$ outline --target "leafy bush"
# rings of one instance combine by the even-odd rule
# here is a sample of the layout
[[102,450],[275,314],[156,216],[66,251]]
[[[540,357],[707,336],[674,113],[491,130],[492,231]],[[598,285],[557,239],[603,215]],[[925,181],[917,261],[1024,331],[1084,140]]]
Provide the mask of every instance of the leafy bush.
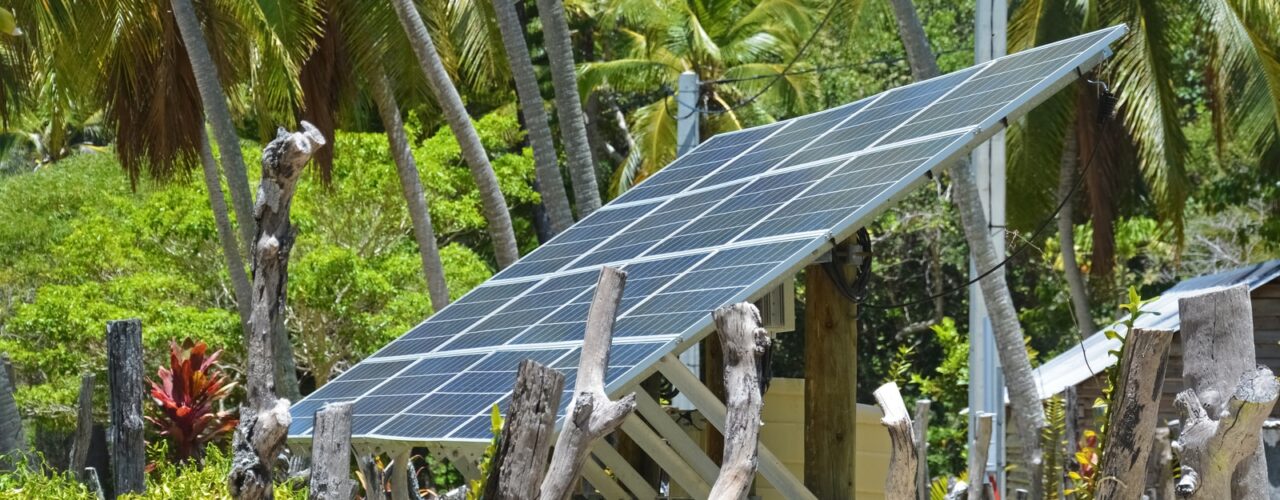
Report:
[[170,343],[170,368],[158,368],[159,383],[150,380],[150,393],[158,408],[158,415],[145,417],[172,444],[173,458],[180,462],[193,461],[198,464],[202,463],[206,444],[233,430],[238,421],[229,411],[217,411],[213,407],[227,398],[235,385],[215,366],[221,351],[206,356],[207,344],[186,339],[180,347],[175,341]]

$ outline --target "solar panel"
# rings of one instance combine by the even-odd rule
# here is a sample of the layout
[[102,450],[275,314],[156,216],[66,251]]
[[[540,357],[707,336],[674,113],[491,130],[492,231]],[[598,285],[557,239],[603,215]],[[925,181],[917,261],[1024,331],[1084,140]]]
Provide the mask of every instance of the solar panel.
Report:
[[710,312],[723,304],[755,299],[866,223],[930,172],[961,156],[1021,114],[1100,62],[1125,29],[1122,25],[1022,52],[815,114],[714,137],[589,216],[294,405],[290,439],[309,439],[314,412],[327,402],[354,401],[354,439],[424,442],[489,441],[489,410],[495,403],[505,410],[519,360],[529,357],[567,373],[559,419],[569,403],[588,310],[600,265],[620,267],[629,274],[617,320],[606,385],[615,394],[652,371],[658,357],[688,348],[713,330]]

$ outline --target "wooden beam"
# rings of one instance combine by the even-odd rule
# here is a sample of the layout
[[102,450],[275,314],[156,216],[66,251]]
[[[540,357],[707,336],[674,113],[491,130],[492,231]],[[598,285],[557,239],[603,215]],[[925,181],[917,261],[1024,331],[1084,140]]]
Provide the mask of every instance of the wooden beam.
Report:
[[704,498],[709,495],[714,478],[710,481],[705,480],[663,439],[637,416],[629,415],[622,424],[622,430],[636,442],[649,456],[653,457],[672,478],[676,482],[692,495],[697,498]]
[[356,491],[357,483],[351,477],[351,448],[350,444],[353,402],[329,403],[315,415],[315,430],[313,434],[311,454],[312,461],[308,500],[350,500]]
[[619,451],[602,440],[598,440],[593,444],[592,454],[596,456],[631,493],[635,497],[641,499],[658,499],[658,493],[643,475],[634,468]]
[[[856,305],[844,298],[823,265],[811,265],[805,270],[806,288],[804,329],[805,343],[805,380],[804,467],[805,485],[819,498],[853,498],[856,494],[855,486],[857,341]],[[837,265],[842,271],[851,266]]]
[[1115,394],[1111,403],[1107,440],[1103,451],[1099,477],[1107,478],[1098,483],[1097,498],[1140,498],[1144,492],[1146,471],[1157,421],[1168,353],[1174,331],[1135,329],[1126,336],[1120,362]]
[[661,437],[665,439],[674,451],[708,484],[712,484],[720,474],[720,469],[702,449],[661,407],[648,393],[637,392],[637,410]]
[[630,500],[631,496],[596,463],[588,458],[582,468],[582,476],[603,497],[607,500]]
[[[712,425],[723,432],[725,424],[726,409],[723,403],[717,399],[679,359],[670,353],[662,357],[658,363],[659,371],[689,399]],[[772,486],[789,499],[816,499],[817,497],[806,488],[803,482],[793,475],[769,449],[762,444],[758,448],[760,474],[766,478]]]

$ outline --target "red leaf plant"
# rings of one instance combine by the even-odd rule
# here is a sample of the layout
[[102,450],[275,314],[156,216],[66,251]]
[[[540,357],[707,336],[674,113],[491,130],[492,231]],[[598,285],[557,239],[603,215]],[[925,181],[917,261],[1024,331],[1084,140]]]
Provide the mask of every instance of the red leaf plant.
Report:
[[215,405],[229,396],[235,384],[214,366],[222,351],[218,351],[206,356],[207,344],[186,339],[180,346],[174,341],[170,341],[170,368],[158,368],[159,383],[149,380],[152,398],[159,410],[154,417],[145,417],[170,443],[170,450],[179,462],[192,461],[201,464],[206,444],[234,429],[238,422],[231,411],[215,411]]

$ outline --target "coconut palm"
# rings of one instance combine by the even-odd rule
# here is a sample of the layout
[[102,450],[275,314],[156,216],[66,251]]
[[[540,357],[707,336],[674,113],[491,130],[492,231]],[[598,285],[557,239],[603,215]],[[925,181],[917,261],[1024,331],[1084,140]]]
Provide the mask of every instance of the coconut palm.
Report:
[[496,176],[464,105],[423,22],[422,18],[411,0],[392,0],[397,16],[408,37],[431,90],[451,129],[459,142],[462,155],[469,167],[481,197],[483,212],[488,223],[488,231],[493,242],[499,267],[503,269],[518,260],[519,254],[509,211],[505,200],[499,188]]
[[[501,33],[509,67],[514,79],[521,112],[534,155],[535,169],[543,204],[547,210],[553,235],[569,227],[574,220],[560,172],[556,151],[534,68],[532,64],[524,36],[524,31],[512,0],[493,0],[493,7]],[[591,177],[581,184],[591,186],[590,193],[595,193],[595,208],[600,204],[593,167],[586,171]],[[578,174],[574,176],[575,190],[579,185],[578,179],[581,175],[570,162],[571,172]],[[575,193],[579,200],[580,212],[584,207],[582,193]],[[572,81],[576,100],[576,78],[571,76]]]
[[[674,89],[680,72],[693,70],[702,82],[725,80],[704,88],[703,101],[708,109],[702,131],[704,135],[735,130],[806,110],[817,82],[813,73],[794,74],[806,67],[798,62],[789,73],[782,74],[814,27],[811,10],[801,3],[785,0],[763,0],[755,3],[742,0],[611,0],[600,20],[601,29],[616,33],[620,56],[610,61],[584,63],[580,69],[581,84],[586,91],[611,91],[650,95],[658,88]],[[676,107],[673,96],[663,95],[636,110],[631,117],[630,128],[636,136],[636,146],[611,180],[610,191],[617,194],[662,168],[674,158]]]
[[539,17],[542,22],[545,49],[549,60],[555,94],[555,100],[563,144],[573,185],[579,217],[585,217],[602,205],[595,173],[595,167],[587,132],[574,67],[573,46],[562,0],[538,0]]

